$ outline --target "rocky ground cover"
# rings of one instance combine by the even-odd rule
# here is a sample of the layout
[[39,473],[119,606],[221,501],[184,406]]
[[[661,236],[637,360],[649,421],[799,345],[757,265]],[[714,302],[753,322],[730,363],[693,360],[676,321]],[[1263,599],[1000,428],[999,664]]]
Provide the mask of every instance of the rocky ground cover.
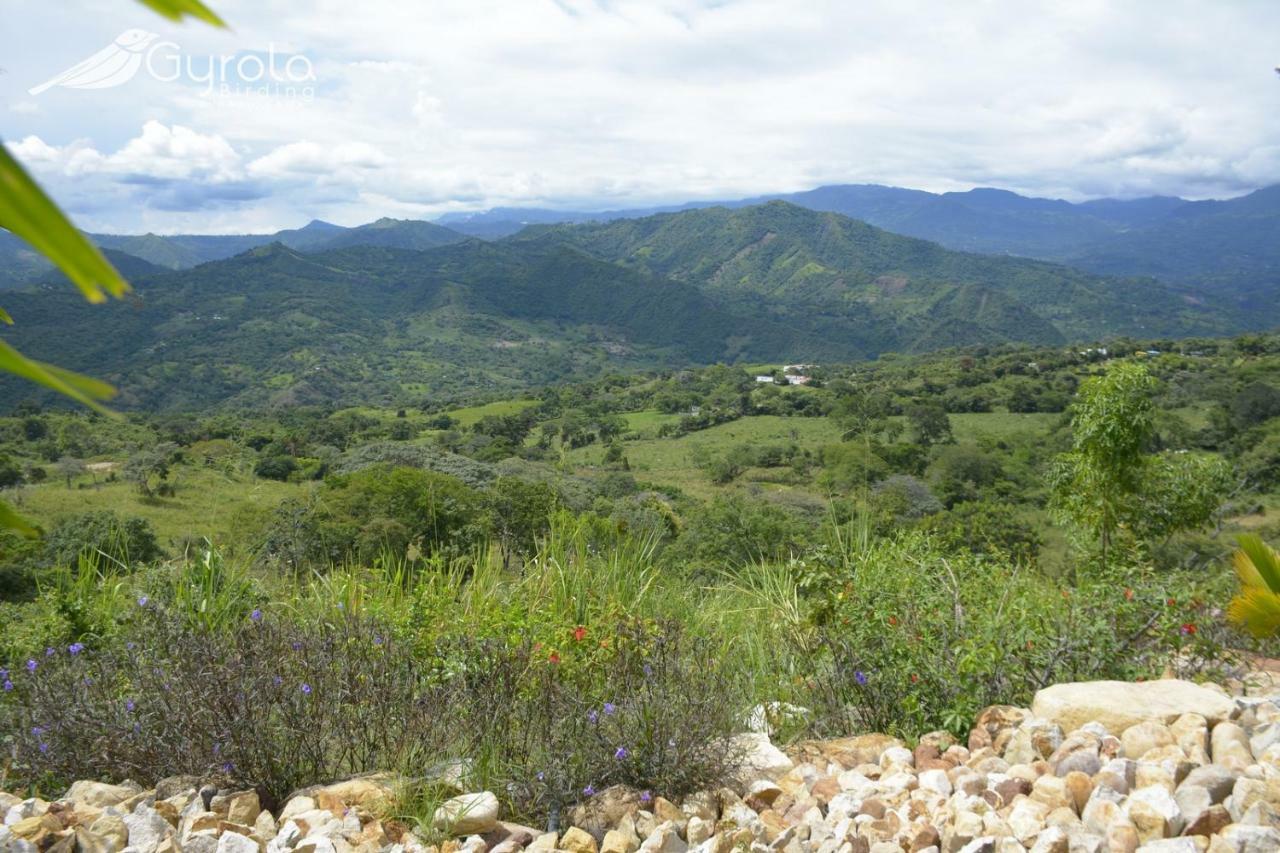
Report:
[[225,790],[193,776],[165,779],[150,790],[130,783],[77,782],[53,801],[0,794],[0,849],[31,853],[511,853],[521,850],[576,853],[769,853],[892,853],[904,851],[1077,853],[1103,851],[1250,853],[1280,850],[1280,689],[1235,696],[1221,687],[1170,679],[1142,683],[1094,682],[1059,684],[1038,692],[1030,708],[996,705],[979,714],[965,744],[943,731],[922,736],[912,747],[882,733],[774,746],[765,730],[742,734],[735,747],[743,760],[732,783],[671,802],[656,792],[616,787],[583,793],[583,802],[539,829],[504,820],[501,792],[454,790],[417,822],[402,816],[402,780],[381,774],[298,791],[273,808],[254,790]]

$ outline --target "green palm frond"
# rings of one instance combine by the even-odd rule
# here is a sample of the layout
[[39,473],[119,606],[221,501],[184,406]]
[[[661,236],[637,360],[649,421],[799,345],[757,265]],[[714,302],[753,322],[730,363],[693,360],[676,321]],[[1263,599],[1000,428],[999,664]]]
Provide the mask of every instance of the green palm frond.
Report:
[[1246,534],[1240,536],[1238,540],[1240,548],[1236,553],[1234,559],[1237,572],[1240,576],[1242,583],[1264,587],[1274,593],[1280,594],[1280,555],[1256,535]]
[[1228,618],[1256,637],[1266,637],[1280,632],[1280,555],[1256,535],[1244,535],[1239,538],[1240,549],[1233,554],[1233,562],[1241,583],[1241,590],[1228,607]]
[[181,20],[185,15],[197,18],[217,27],[227,26],[217,15],[199,0],[139,0],[145,5],[163,16],[172,20]]

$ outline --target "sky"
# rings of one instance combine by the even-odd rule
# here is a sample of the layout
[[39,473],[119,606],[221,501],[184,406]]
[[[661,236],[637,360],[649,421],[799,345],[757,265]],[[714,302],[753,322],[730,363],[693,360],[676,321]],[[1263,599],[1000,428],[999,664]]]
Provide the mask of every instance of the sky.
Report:
[[[879,183],[944,192],[988,185],[1067,200],[1159,194],[1198,198],[1234,197],[1280,179],[1280,2],[1256,0],[1211,3],[1182,0],[995,0],[971,2],[776,0],[206,0],[231,26],[224,32],[196,22],[173,24],[128,0],[0,0],[0,137],[84,228],[121,233],[241,233],[301,226],[314,217],[350,226],[385,216],[415,218],[508,205],[603,209],[787,192],[840,183]],[[96,80],[110,88],[75,88]]]

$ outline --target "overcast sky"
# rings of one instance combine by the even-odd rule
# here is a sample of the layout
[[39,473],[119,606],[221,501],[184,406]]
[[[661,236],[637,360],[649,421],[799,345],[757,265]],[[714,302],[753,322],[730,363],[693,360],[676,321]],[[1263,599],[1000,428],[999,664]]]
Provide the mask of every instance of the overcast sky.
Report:
[[[296,227],[315,217],[350,225],[384,216],[430,218],[443,212],[503,205],[610,208],[799,190],[830,183],[881,183],[939,191],[987,185],[1067,199],[1155,194],[1224,198],[1280,181],[1280,2],[1273,0],[1206,2],[1167,0],[958,2],[755,0],[579,0],[207,0],[233,27],[224,33],[200,24],[173,25],[128,0],[0,0],[0,134],[86,228],[122,232],[244,232]],[[94,55],[132,28],[144,31],[101,58],[129,79],[111,88],[30,90]],[[210,88],[210,56],[228,57]],[[277,83],[262,69],[273,51]]]

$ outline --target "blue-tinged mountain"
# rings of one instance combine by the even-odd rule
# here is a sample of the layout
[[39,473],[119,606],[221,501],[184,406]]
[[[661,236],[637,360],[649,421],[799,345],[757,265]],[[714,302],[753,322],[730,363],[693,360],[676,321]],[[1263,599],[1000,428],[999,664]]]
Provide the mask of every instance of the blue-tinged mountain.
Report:
[[348,228],[317,220],[299,229],[291,229],[268,234],[222,235],[120,235],[94,234],[90,237],[100,246],[127,253],[168,269],[184,269],[211,261],[225,259],[261,246],[276,242],[301,251],[318,251],[357,245],[374,245],[406,249],[423,250],[462,241],[465,235],[434,223],[417,220],[398,220],[385,218],[359,227]]

